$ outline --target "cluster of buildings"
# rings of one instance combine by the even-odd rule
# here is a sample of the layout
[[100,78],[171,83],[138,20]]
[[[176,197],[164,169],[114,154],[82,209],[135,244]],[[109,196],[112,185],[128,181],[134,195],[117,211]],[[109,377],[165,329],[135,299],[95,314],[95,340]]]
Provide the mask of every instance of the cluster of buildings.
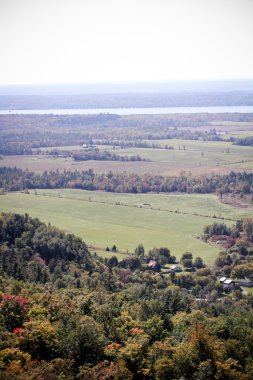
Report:
[[[180,272],[182,271],[182,267],[180,265],[174,264],[167,270],[170,272]],[[153,260],[150,260],[148,264],[148,268],[155,270],[157,269],[158,265],[157,261]]]
[[[223,285],[223,289],[227,291],[231,291],[235,289],[235,281],[229,278],[225,277],[221,277],[219,281]],[[241,279],[238,281],[238,285],[244,287],[253,287],[253,281],[248,279]]]
[[[236,282],[232,279],[225,277],[221,277],[219,280],[220,284],[222,284],[224,291],[231,291],[235,290],[237,281]],[[253,280],[247,279],[239,279],[238,282],[239,287],[253,287]],[[182,272],[182,266],[181,266],[177,264],[172,264],[166,273],[170,273],[174,272],[175,273]],[[148,264],[148,268],[150,269],[157,270],[159,265],[156,260],[150,260]]]
[[97,146],[91,143],[87,143],[89,144],[83,144],[82,147],[83,149],[88,150],[96,150],[97,148]]

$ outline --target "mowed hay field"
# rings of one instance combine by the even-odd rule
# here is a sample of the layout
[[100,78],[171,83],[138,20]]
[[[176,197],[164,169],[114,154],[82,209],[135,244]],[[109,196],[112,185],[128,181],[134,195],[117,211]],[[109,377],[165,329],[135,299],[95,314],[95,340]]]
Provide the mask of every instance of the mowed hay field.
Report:
[[0,162],[0,166],[15,167],[23,169],[23,170],[27,169],[41,174],[44,170],[49,171],[61,170],[59,171],[68,170],[72,171],[79,170],[84,170],[93,169],[97,173],[106,173],[110,171],[117,172],[121,172],[125,171],[131,173],[141,174],[148,173],[160,174],[168,172],[169,167],[167,163],[157,162],[135,161],[137,162],[108,161],[98,161],[94,160],[88,161],[75,161],[70,158],[54,158],[46,156],[5,156]]
[[[194,175],[209,173],[220,173],[224,174],[228,173],[232,170],[237,171],[253,171],[253,147],[232,145],[232,142],[203,141],[174,139],[169,140],[145,140],[149,144],[159,144],[161,147],[170,146],[175,149],[134,148],[115,149],[111,146],[97,146],[101,150],[108,150],[122,156],[138,156],[149,161],[124,162],[120,161],[75,161],[71,158],[54,158],[46,155],[36,156],[4,156],[0,163],[1,166],[16,166],[23,169],[28,169],[32,171],[41,172],[45,170],[87,170],[91,168],[96,172],[101,173],[110,171],[119,172],[125,171],[140,174],[149,173],[165,175],[178,175],[183,171],[190,172]],[[62,147],[61,149],[77,151],[82,147],[75,146],[73,147]],[[49,150],[55,148],[43,148]]]
[[[192,252],[194,256],[201,256],[207,264],[212,265],[220,249],[203,242],[199,237],[202,233],[204,226],[218,220],[213,218],[214,215],[235,220],[248,214],[246,210],[236,209],[219,202],[218,198],[212,195],[181,195],[174,194],[170,195],[154,194],[119,194],[65,189],[67,190],[37,190],[37,196],[33,190],[30,194],[18,193],[9,193],[0,197],[0,211],[9,211],[29,214],[66,231],[71,232],[81,237],[89,245],[95,246],[98,252],[115,244],[121,253],[133,252],[138,243],[142,243],[147,251],[153,247],[167,246],[173,254],[180,258],[181,254],[187,251]],[[229,225],[233,222],[229,220],[225,222]],[[122,254],[118,257],[122,259]]]

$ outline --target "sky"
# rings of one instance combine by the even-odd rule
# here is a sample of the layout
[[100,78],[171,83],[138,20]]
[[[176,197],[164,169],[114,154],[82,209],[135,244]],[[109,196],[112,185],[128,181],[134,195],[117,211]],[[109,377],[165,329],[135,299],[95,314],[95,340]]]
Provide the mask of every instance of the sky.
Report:
[[0,85],[22,84],[73,83],[190,80],[235,79],[253,78],[253,0],[0,0]]

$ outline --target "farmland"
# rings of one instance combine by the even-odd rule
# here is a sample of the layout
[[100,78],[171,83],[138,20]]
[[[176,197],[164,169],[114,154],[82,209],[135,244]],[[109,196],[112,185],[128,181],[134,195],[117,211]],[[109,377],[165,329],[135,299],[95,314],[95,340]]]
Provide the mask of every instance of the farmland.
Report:
[[[95,173],[102,174],[111,171],[115,173],[130,173],[169,176],[179,176],[183,173],[189,173],[193,176],[208,175],[212,173],[227,174],[231,172],[253,172],[253,147],[233,145],[234,139],[253,135],[253,115],[226,114],[214,115],[205,114],[193,115],[136,115],[122,116],[101,114],[92,116],[14,115],[5,115],[0,118],[0,136],[2,140],[2,150],[8,149],[16,154],[3,154],[0,161],[0,166],[16,167],[38,173],[46,171],[71,171],[93,169]],[[156,194],[121,194],[83,191],[67,189],[37,191],[30,190],[30,194],[18,193],[10,193],[0,197],[0,210],[5,211],[26,212],[43,220],[80,236],[100,254],[107,257],[111,254],[104,249],[115,244],[118,249],[117,255],[120,259],[128,252],[132,252],[139,243],[144,244],[146,251],[155,246],[168,246],[174,255],[180,256],[184,251],[191,251],[194,256],[201,256],[207,264],[212,264],[219,251],[218,247],[208,245],[199,239],[204,225],[212,223],[217,218],[224,218],[229,225],[237,219],[250,214],[249,209],[233,208],[219,201],[215,195],[193,194],[168,195]],[[82,144],[91,142],[95,145],[97,150],[114,153],[123,159],[118,161],[91,160],[85,161],[75,161],[70,155],[82,150]],[[123,157],[139,156],[146,161],[124,161]],[[8,126],[12,135],[12,141],[6,131]],[[240,201],[236,203],[240,208]],[[55,151],[54,155],[49,153]]]
[[166,246],[171,249],[173,255],[180,257],[183,252],[188,251],[192,252],[194,256],[201,256],[207,264],[212,264],[219,252],[219,248],[205,243],[198,238],[201,234],[204,226],[214,222],[214,217],[229,219],[225,222],[230,225],[234,220],[250,214],[244,209],[238,210],[219,202],[218,198],[213,195],[182,195],[174,194],[170,195],[154,194],[119,194],[99,192],[91,192],[79,190],[36,190],[29,194],[19,193],[9,193],[0,197],[0,210],[22,213],[28,213],[32,216],[38,217],[43,221],[51,224],[82,237],[86,243],[95,247],[100,255],[107,246],[111,248],[114,243],[120,252],[119,258],[123,258],[121,253],[133,252],[136,246],[141,242],[147,251],[155,246]]
[[[198,175],[209,173],[219,173],[226,174],[232,171],[251,171],[253,167],[253,147],[233,145],[234,139],[253,135],[253,124],[252,115],[229,114],[212,115],[207,114],[191,115],[136,115],[122,116],[102,115],[84,116],[22,115],[0,115],[0,150],[3,154],[0,162],[1,166],[13,166],[41,173],[45,170],[86,170],[91,168],[98,173],[104,173],[109,171],[135,173],[139,174],[150,173],[165,175],[178,175],[183,171]],[[74,153],[82,150],[82,143],[93,142],[100,151],[108,151],[122,157],[139,156],[146,161],[75,161],[70,157],[53,157],[49,155],[50,151],[60,151]],[[10,141],[7,129],[13,136]]]
[[[175,149],[138,148],[134,148],[115,149],[111,146],[98,146],[100,150],[108,150],[122,156],[132,156],[137,155],[149,161],[132,162],[110,161],[75,161],[70,157],[65,158],[59,157],[55,158],[45,155],[4,156],[0,163],[1,166],[15,166],[24,169],[40,172],[47,170],[86,170],[90,168],[99,173],[107,172],[110,170],[117,172],[125,171],[139,174],[148,173],[157,173],[163,175],[178,175],[183,171],[190,172],[197,175],[211,172],[224,174],[228,173],[232,170],[237,171],[249,171],[253,169],[253,147],[233,146],[231,142],[211,141],[202,141],[175,139],[169,140],[155,140],[151,143],[160,144],[162,148],[167,145],[171,146]],[[74,146],[72,147],[62,147],[62,149],[66,149],[74,151],[81,150],[80,146]],[[44,152],[53,148],[48,149],[43,148]]]

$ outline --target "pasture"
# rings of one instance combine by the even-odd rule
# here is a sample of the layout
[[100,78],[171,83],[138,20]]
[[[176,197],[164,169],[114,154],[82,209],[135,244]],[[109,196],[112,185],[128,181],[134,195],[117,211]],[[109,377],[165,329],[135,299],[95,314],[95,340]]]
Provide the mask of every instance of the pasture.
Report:
[[[21,156],[4,156],[0,163],[1,166],[13,166],[37,172],[42,172],[45,170],[87,170],[91,168],[98,173],[102,173],[110,171],[119,172],[125,171],[140,174],[149,173],[165,175],[178,175],[183,171],[190,172],[194,175],[210,173],[217,173],[226,174],[232,171],[249,171],[253,170],[253,147],[232,145],[232,142],[220,141],[206,141],[174,139],[168,140],[145,140],[149,144],[158,144],[162,147],[171,146],[175,149],[137,148],[133,148],[115,149],[111,146],[98,146],[100,150],[110,150],[121,156],[134,156],[138,155],[148,161],[125,162],[121,161],[75,161],[71,158],[55,158],[45,155]],[[72,151],[81,150],[80,146],[61,147],[65,150],[67,149]],[[44,148],[44,150],[50,149],[54,148]]]
[[123,258],[122,253],[132,253],[138,244],[142,243],[147,251],[153,247],[167,246],[178,259],[186,251],[192,252],[194,256],[201,256],[207,264],[211,265],[214,261],[218,254],[220,248],[206,244],[199,238],[206,224],[211,224],[216,221],[215,217],[229,219],[225,221],[229,225],[238,218],[249,215],[246,209],[235,209],[219,202],[218,198],[213,195],[181,195],[173,194],[169,195],[157,194],[119,194],[66,189],[66,190],[45,190],[30,191],[30,194],[18,193],[9,193],[0,197],[0,211],[9,211],[21,213],[27,213],[44,221],[79,236],[89,245],[95,247],[94,250],[108,257],[113,254],[103,252],[106,248],[115,244],[119,251],[119,258]]

